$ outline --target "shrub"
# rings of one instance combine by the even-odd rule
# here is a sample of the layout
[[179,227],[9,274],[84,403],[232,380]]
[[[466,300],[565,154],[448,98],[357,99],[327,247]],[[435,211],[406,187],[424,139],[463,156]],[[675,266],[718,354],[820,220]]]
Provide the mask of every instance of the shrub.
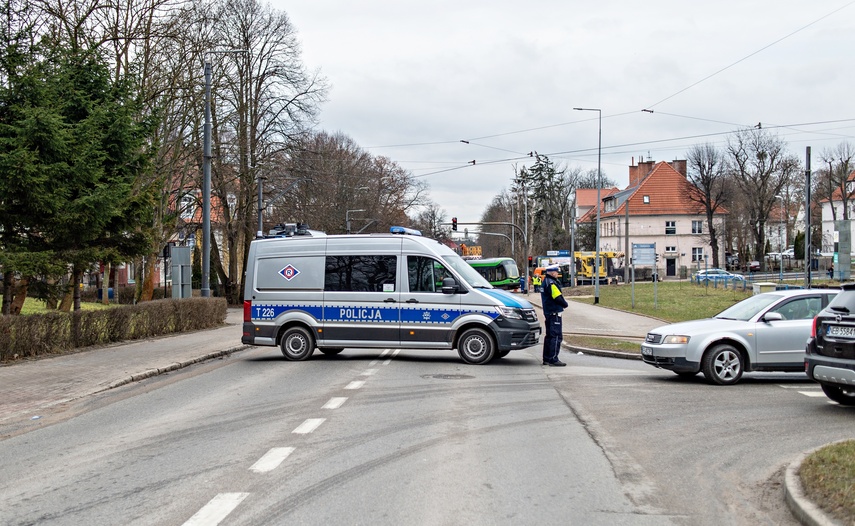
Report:
[[132,305],[123,305],[109,309],[68,313],[54,312],[24,316],[0,316],[0,361],[6,362],[18,359],[66,352],[74,349],[129,340],[143,339],[180,332],[204,329],[224,324],[228,305],[224,298],[188,298],[159,300]]

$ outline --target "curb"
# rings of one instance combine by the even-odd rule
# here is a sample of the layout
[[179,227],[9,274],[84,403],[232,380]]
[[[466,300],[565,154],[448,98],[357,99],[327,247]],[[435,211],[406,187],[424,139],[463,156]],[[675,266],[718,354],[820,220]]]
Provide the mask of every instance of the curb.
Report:
[[595,349],[569,345],[562,342],[562,348],[575,353],[581,353],[591,355],[624,359],[635,360],[642,360],[641,354],[630,353],[615,351]]
[[798,473],[805,458],[816,451],[838,442],[833,442],[803,453],[786,468],[784,480],[785,498],[787,505],[795,517],[803,524],[809,526],[840,526],[841,524],[833,519],[805,496]]
[[180,362],[175,362],[167,366],[149,370],[142,373],[134,374],[129,377],[115,381],[103,389],[95,392],[101,392],[122,386],[130,383],[149,378],[187,367],[191,365],[209,360],[223,357],[250,348],[250,345],[243,345],[232,348],[207,354],[203,356]]

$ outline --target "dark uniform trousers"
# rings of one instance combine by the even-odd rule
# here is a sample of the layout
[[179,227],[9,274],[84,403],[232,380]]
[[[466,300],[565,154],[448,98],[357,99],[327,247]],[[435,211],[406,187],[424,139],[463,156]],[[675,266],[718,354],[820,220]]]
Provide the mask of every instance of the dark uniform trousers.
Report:
[[558,359],[561,343],[563,339],[562,326],[562,318],[561,313],[545,315],[545,334],[543,346],[543,362],[550,363],[556,362]]

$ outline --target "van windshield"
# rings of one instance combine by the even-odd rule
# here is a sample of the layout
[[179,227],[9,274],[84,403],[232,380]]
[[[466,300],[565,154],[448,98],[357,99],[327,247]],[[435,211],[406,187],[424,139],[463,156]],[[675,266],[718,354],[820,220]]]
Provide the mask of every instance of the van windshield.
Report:
[[470,286],[476,288],[492,288],[494,287],[470,265],[459,256],[455,255],[444,255],[442,256],[446,263]]

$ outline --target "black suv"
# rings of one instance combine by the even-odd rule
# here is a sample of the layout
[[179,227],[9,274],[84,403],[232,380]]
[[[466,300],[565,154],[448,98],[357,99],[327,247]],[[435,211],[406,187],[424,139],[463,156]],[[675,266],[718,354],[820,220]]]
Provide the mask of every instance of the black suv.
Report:
[[843,405],[855,405],[855,283],[842,285],[842,291],[815,317],[811,334],[806,346],[805,369],[808,377],[820,383],[823,390],[829,398]]

